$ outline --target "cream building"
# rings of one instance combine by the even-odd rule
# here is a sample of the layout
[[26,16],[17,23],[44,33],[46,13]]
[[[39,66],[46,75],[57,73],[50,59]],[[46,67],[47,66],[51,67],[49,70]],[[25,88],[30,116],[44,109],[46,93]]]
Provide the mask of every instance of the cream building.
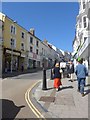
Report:
[[26,55],[26,50],[27,38],[26,34],[27,32],[22,26],[18,25],[18,23],[7,16],[5,14],[1,13],[0,14],[0,21],[4,22],[3,23],[2,28],[2,34],[3,42],[2,49],[3,53],[2,56],[2,60],[3,72],[12,71],[10,72],[15,71],[18,69],[21,70],[23,64],[25,70],[26,68],[26,59],[25,61]]

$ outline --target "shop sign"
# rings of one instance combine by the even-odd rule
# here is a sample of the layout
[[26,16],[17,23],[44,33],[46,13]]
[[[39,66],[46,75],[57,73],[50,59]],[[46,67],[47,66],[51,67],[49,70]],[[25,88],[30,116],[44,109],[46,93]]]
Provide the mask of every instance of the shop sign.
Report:
[[[21,56],[20,55],[20,53],[16,52],[13,51],[13,55]],[[6,54],[7,53],[11,54],[12,51],[10,50],[6,50]]]

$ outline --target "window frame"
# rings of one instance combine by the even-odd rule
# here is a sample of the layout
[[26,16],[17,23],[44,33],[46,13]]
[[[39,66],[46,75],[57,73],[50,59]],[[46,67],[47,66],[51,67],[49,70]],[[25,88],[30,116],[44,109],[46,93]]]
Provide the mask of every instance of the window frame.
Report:
[[[31,45],[30,47],[30,51],[32,54],[33,50],[33,47]],[[31,48],[32,48],[32,49],[31,50]]]
[[[25,50],[25,46],[23,42],[21,44],[21,50],[24,51]],[[23,46],[22,47],[22,45],[23,45]]]

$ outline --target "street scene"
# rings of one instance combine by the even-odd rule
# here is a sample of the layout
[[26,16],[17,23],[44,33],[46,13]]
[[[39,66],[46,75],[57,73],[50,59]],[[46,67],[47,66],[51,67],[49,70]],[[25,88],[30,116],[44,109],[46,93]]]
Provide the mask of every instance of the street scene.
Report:
[[[18,119],[23,120],[32,119],[51,120],[55,119],[59,120],[70,119],[75,120],[73,119],[90,120],[90,105],[89,101],[90,97],[90,0],[82,0],[75,2],[43,2],[39,2],[24,2],[26,3],[20,2],[2,2],[2,11],[0,11],[0,118],[10,120]],[[62,11],[66,11],[65,13]]]

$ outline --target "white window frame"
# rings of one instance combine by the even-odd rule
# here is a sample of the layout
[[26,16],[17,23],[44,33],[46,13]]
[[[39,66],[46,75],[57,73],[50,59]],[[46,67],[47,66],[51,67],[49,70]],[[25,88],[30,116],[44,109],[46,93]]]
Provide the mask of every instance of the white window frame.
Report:
[[[39,42],[40,41],[36,40],[36,46],[39,47]],[[38,41],[38,46],[37,44]]]
[[[33,37],[30,36],[30,44],[32,44],[33,44]],[[31,42],[31,37],[32,39],[32,43]]]
[[33,53],[33,47],[31,46],[29,47],[31,48],[32,47],[32,52],[30,48],[30,51],[30,53]]
[[[87,16],[85,15],[82,17],[83,29],[86,29],[88,26],[88,22],[87,24],[88,20],[87,22]],[[85,22],[84,21],[84,17],[86,17],[86,27],[84,27]]]
[[[12,24],[10,27],[10,33],[16,35],[16,27]],[[12,28],[12,33],[11,30],[11,26]]]
[[[10,42],[11,48],[16,48],[16,39],[14,38],[12,38],[11,37]],[[12,43],[14,44],[12,45],[11,45],[11,43]],[[12,42],[11,42],[11,38],[12,40]]]
[[[39,50],[37,48],[36,50],[36,54],[38,55],[39,54]],[[37,53],[37,51],[38,51],[38,52]]]
[[82,3],[82,8],[84,11],[86,7],[86,3],[85,0],[83,0]]
[[[25,50],[25,46],[23,42],[21,44],[21,50],[24,51]],[[22,45],[23,43],[23,47]]]
[[[25,39],[25,32],[23,30],[21,33],[21,38],[24,39]],[[22,38],[22,33],[24,33],[24,38]]]

